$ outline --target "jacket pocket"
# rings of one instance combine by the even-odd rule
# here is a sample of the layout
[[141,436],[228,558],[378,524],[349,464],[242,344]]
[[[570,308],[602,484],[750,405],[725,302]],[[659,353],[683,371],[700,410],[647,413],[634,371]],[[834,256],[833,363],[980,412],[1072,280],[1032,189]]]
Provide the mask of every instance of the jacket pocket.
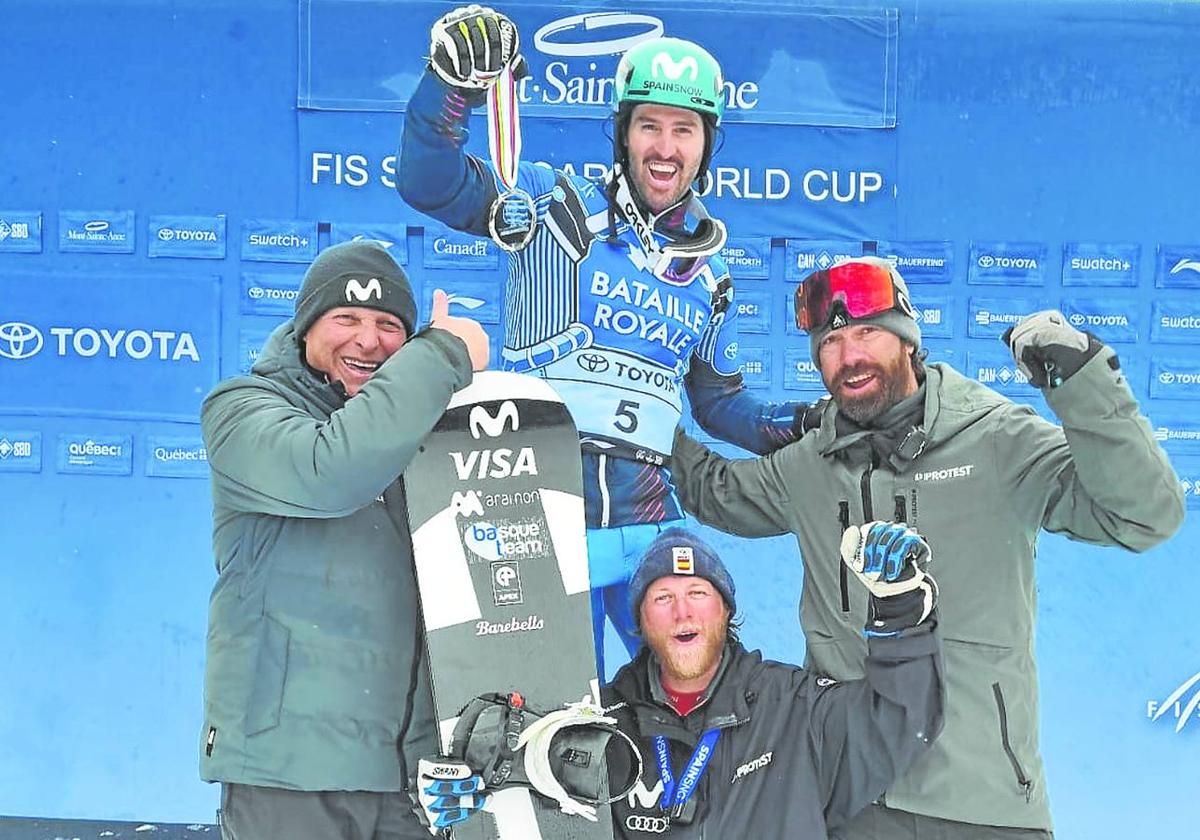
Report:
[[256,658],[255,669],[246,717],[246,735],[253,735],[277,726],[279,722],[287,672],[290,635],[289,630],[269,616],[264,616],[263,625]]
[[1033,783],[1027,775],[1014,750],[1011,743],[1008,726],[1008,717],[1002,690],[999,682],[993,682],[992,689],[997,708],[1001,741],[1004,751],[1013,770],[1018,786],[1024,791],[1026,802],[1030,801],[1032,795]]

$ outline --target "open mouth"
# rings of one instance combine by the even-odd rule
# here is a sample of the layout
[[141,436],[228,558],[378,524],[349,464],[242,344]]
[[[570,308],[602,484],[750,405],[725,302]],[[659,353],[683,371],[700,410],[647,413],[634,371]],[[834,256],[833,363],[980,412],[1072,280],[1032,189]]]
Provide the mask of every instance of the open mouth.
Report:
[[876,375],[872,373],[860,373],[842,378],[841,384],[843,389],[854,392],[863,389],[876,379]]
[[352,372],[364,377],[370,376],[379,368],[381,363],[349,357],[342,357],[341,361],[344,367],[348,368]]
[[699,637],[699,633],[695,631],[684,631],[673,635],[673,639],[678,642],[685,644],[690,643]]
[[665,185],[669,183],[673,180],[679,171],[679,167],[674,163],[666,161],[652,161],[647,164],[647,169],[651,180],[656,183]]

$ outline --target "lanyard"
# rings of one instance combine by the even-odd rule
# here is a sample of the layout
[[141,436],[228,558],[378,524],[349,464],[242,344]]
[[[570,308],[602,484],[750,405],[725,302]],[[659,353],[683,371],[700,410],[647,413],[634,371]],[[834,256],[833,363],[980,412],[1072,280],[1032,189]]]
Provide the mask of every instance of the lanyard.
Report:
[[654,737],[655,752],[663,787],[661,806],[664,810],[670,809],[672,816],[677,817],[683,812],[683,807],[694,792],[711,758],[720,733],[719,729],[711,729],[703,734],[684,770],[682,777],[676,782],[671,766],[669,748],[666,738],[659,736]]

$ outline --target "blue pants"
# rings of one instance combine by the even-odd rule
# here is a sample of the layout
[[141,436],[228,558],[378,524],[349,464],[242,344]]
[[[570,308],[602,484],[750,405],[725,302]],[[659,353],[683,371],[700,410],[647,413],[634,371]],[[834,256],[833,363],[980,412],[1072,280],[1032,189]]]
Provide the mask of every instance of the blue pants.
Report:
[[[629,582],[647,548],[663,529],[681,523],[677,520],[671,522],[638,524],[602,529],[588,529],[587,534],[594,640],[597,662],[597,670],[602,683],[610,680],[617,669],[635,656],[641,644],[635,618],[629,607]],[[619,661],[611,663],[611,673],[607,670],[604,653],[605,621],[606,616],[612,623],[628,655]]]

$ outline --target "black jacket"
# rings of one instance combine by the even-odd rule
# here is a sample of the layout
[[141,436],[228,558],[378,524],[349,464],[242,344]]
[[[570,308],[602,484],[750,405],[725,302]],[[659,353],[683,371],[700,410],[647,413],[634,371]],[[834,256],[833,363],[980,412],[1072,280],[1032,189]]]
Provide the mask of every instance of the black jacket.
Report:
[[[647,649],[619,672],[604,697],[623,730],[639,743],[645,762],[641,780],[626,797],[612,805],[617,837],[635,840],[668,833],[668,813],[660,805],[662,786],[653,737],[663,735],[669,745],[673,776],[681,778],[703,732],[714,728],[721,731],[703,776],[680,817],[670,818],[669,837],[721,840],[788,838],[818,840],[877,798],[891,781],[923,753],[942,727],[943,706],[940,639],[931,627],[904,638],[871,639],[865,679],[840,683],[794,666],[768,661],[733,641],[726,646],[720,668],[703,703],[683,719],[669,707],[660,683],[658,662]],[[629,778],[629,767],[610,767],[613,789]]]

